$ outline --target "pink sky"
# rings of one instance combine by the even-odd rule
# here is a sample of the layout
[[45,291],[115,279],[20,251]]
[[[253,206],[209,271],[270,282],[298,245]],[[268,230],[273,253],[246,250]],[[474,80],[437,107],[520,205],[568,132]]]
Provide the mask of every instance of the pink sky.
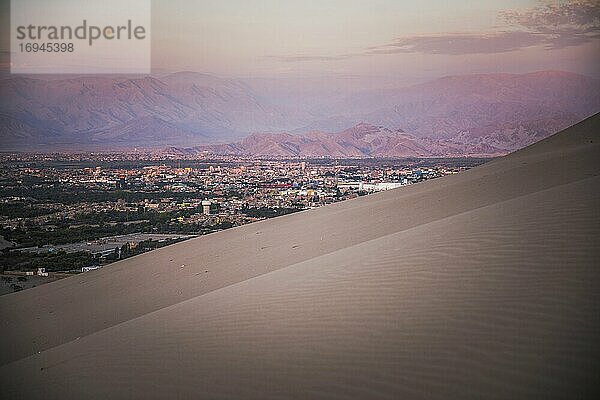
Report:
[[[492,1],[447,1],[435,0],[422,2],[389,0],[310,0],[300,1],[262,0],[209,0],[154,0],[152,4],[152,61],[155,72],[191,70],[223,76],[250,77],[346,75],[394,79],[407,82],[452,74],[499,72],[526,72],[551,69],[572,71],[598,77],[600,61],[600,4],[597,0],[545,2],[518,0]],[[0,48],[4,64],[8,57],[8,34],[3,34]],[[8,1],[2,0],[0,14],[5,21],[8,14]],[[50,2],[41,2],[41,6],[49,6]]]

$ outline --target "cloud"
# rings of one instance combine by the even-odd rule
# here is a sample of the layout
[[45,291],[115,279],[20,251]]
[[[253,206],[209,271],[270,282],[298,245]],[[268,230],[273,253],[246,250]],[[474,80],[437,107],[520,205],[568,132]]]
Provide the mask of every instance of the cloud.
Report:
[[307,55],[272,57],[281,61],[290,62],[315,61],[337,61],[362,56],[388,54],[413,53],[451,55],[484,54],[495,54],[515,51],[534,46],[543,46],[549,50],[581,45],[600,38],[600,0],[575,0],[559,2],[542,2],[536,7],[519,10],[504,10],[499,12],[499,16],[507,25],[504,30],[492,32],[458,33],[441,33],[400,37],[386,44],[366,48],[362,53],[327,56],[317,55]]
[[509,24],[525,27],[533,30],[542,31],[551,28],[569,27],[577,29],[582,33],[591,29],[598,31],[600,24],[600,3],[596,0],[577,0],[575,1],[543,3],[536,7],[524,10],[505,10],[500,12],[500,16]]
[[499,13],[500,18],[504,20],[508,26],[506,30],[486,33],[448,33],[401,37],[388,44],[367,48],[365,53],[372,54],[418,53],[427,54],[446,54],[451,55],[500,53],[514,51],[537,45],[543,45],[547,49],[556,49],[580,45],[591,41],[600,38],[600,2],[596,0],[578,0],[567,2],[542,3],[536,7],[523,10],[504,10]]
[[531,32],[535,32],[544,35],[546,48],[553,49],[575,46],[600,38],[600,2],[596,0],[576,0],[564,2],[543,3],[533,8],[522,10],[501,11],[500,16],[508,24]]
[[532,32],[516,31],[508,31],[504,32],[480,33],[452,33],[423,35],[399,38],[389,44],[371,47],[365,50],[367,54],[388,54],[407,53],[440,54],[453,55],[470,54],[503,53],[541,44],[545,40],[543,36]]

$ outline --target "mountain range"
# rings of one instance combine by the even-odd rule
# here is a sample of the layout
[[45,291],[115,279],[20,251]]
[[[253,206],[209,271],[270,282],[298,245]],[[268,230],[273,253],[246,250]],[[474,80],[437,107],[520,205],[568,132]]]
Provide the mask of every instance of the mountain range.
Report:
[[336,133],[327,133],[315,131],[304,134],[277,133],[253,134],[237,142],[222,144],[204,145],[183,149],[172,147],[165,150],[169,155],[197,155],[205,153],[215,155],[230,155],[270,157],[413,157],[500,155],[506,153],[503,149],[480,142],[476,143],[460,142],[441,139],[419,138],[400,130],[392,130],[382,126],[376,126],[365,123],[360,123],[353,127]]
[[208,138],[236,137],[246,130],[264,130],[274,126],[285,127],[286,116],[274,107],[261,103],[242,83],[195,73],[176,73],[157,79],[153,77],[134,78],[104,77],[85,77],[60,80],[45,80],[20,77],[6,79],[1,82],[0,108],[3,113],[0,123],[0,133],[3,142],[11,144],[53,144],[57,143],[137,146],[152,146],[163,144],[206,142]]
[[[546,137],[600,110],[600,80],[559,70],[524,74],[495,74],[452,76],[407,87],[379,89],[337,89],[328,95],[326,81],[321,92],[296,92],[284,86],[278,91],[276,77],[268,90],[250,80],[228,79],[192,72],[181,72],[160,76],[134,77],[93,76],[44,79],[16,76],[0,80],[0,148],[17,150],[37,148],[159,148],[169,146],[192,149],[202,144],[200,150],[221,153],[296,155],[361,156],[409,155],[504,154]],[[352,132],[365,137],[352,139]]]

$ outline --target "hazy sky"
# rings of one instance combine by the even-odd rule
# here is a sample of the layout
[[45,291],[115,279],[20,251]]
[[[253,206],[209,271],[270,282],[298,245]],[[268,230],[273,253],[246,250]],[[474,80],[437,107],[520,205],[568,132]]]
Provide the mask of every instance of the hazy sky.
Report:
[[[561,69],[598,76],[600,72],[599,0],[545,2],[518,0],[491,1],[441,0],[413,1],[391,0],[310,0],[298,1],[266,0],[154,0],[152,12],[153,67],[157,71],[193,70],[224,76],[253,77],[267,77],[276,75],[319,76],[330,74],[394,77],[401,79],[419,79],[443,75],[482,72],[524,72],[546,69]],[[8,13],[7,0],[2,0],[1,12],[5,22]],[[0,44],[6,56],[8,41],[4,38]]]
[[271,0],[199,1],[184,0],[166,1],[156,0],[153,4],[154,64],[155,68],[199,70],[230,75],[268,75],[274,73],[300,73],[305,74],[338,73],[364,75],[400,75],[413,76],[479,72],[518,72],[545,69],[563,69],[597,75],[600,48],[598,37],[598,1],[543,2],[519,0],[492,1],[430,0],[421,2],[392,0],[316,0],[294,1]]

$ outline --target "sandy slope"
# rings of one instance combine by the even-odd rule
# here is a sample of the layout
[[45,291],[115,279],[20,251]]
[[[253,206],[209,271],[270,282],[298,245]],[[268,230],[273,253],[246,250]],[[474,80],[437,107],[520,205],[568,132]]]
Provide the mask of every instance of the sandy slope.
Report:
[[599,376],[600,351],[594,340],[599,328],[600,306],[597,241],[600,236],[600,203],[596,194],[600,183],[599,117],[594,117],[541,143],[462,174],[217,233],[139,256],[97,271],[0,298],[2,330],[0,379],[4,395],[28,398],[316,398],[563,398],[586,394]]

